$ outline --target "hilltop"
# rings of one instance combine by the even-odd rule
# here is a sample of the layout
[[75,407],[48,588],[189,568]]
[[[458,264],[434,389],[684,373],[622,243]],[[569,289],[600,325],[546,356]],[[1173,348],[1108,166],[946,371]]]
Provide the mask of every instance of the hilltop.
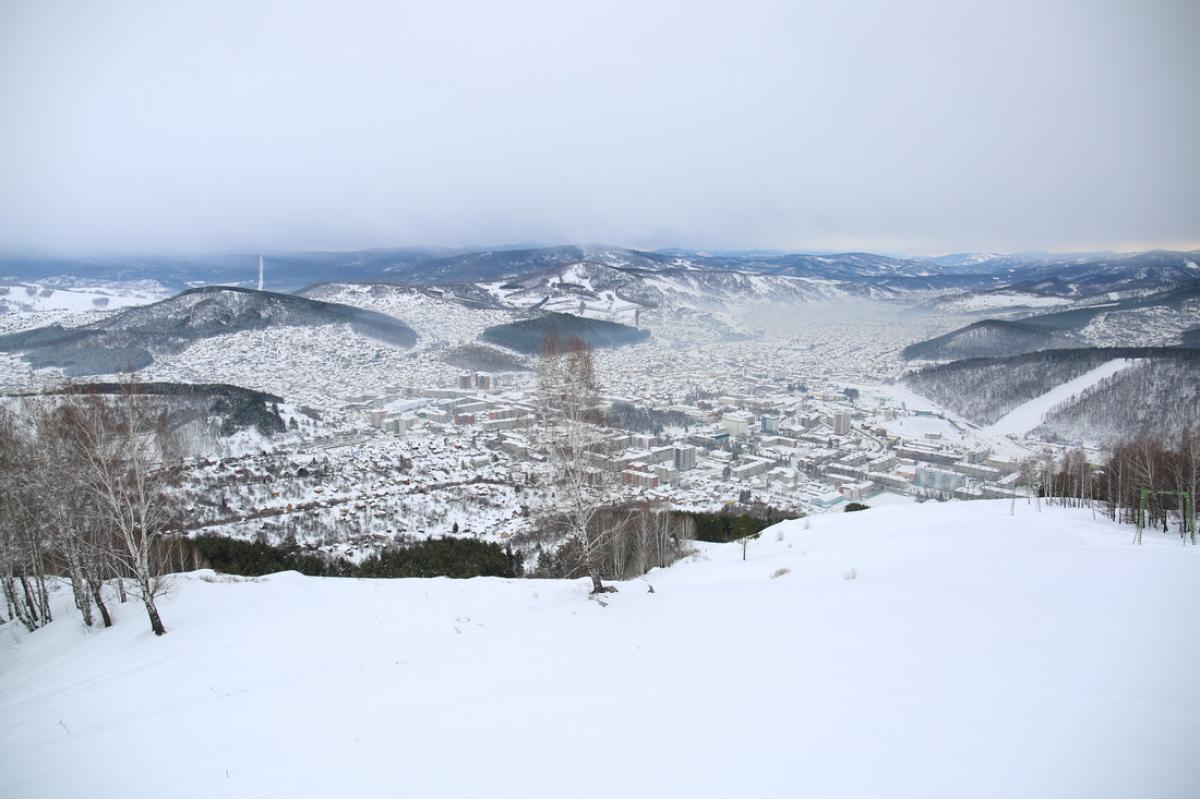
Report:
[[[1036,351],[1069,347],[1151,345],[1163,346],[1179,343],[1189,346],[1188,330],[1200,311],[1200,282],[1190,278],[1167,290],[1147,294],[1136,290],[1130,295],[1117,299],[1109,295],[1099,302],[1092,300],[1060,310],[1021,316],[1017,319],[985,319],[934,338],[909,345],[902,353],[906,359],[945,360],[1014,356]],[[1061,298],[1050,291],[1039,295],[1011,291],[973,295],[973,300],[1031,298]],[[949,308],[961,299],[952,299],[942,304]]]
[[627,325],[603,320],[552,312],[506,324],[487,328],[481,335],[482,340],[525,354],[532,355],[539,352],[545,339],[550,336],[556,336],[560,339],[576,337],[597,348],[609,348],[642,342],[650,338],[650,333]]
[[225,334],[277,327],[305,327],[346,323],[357,333],[394,346],[409,347],[416,343],[416,335],[404,322],[381,313],[296,296],[233,287],[215,286],[188,290],[166,300],[128,309],[96,322],[72,328],[56,325],[0,336],[0,352],[21,352],[34,368],[58,367],[70,375],[106,374],[129,369],[139,369],[153,363],[155,353],[179,352],[193,342]]
[[1062,335],[1027,323],[992,319],[986,319],[937,337],[910,345],[902,351],[902,357],[909,359],[936,360],[951,360],[1008,356],[1049,349],[1069,346],[1069,339]]
[[1038,509],[1021,500],[1013,517],[1005,500],[887,508],[789,522],[767,529],[743,557],[738,544],[710,547],[695,559],[626,583],[602,605],[587,597],[584,581],[305,578],[290,572],[244,581],[202,572],[181,576],[161,607],[170,633],[155,640],[132,604],[120,606],[114,628],[86,634],[69,614],[33,635],[9,633],[0,654],[1,784],[19,796],[94,794],[201,796],[369,795],[460,796],[765,796],[924,797],[1195,796],[1200,784],[1191,756],[1200,688],[1185,676],[1200,667],[1200,645],[1189,609],[1200,603],[1200,551],[1153,532],[1142,547],[1130,546],[1131,529],[1093,518],[1089,510]]

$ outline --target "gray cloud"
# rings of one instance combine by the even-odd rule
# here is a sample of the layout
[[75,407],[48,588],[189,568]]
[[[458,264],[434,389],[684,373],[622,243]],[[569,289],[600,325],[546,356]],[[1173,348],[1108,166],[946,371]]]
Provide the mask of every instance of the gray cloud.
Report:
[[8,0],[0,15],[0,247],[69,250],[356,247],[412,243],[460,244],[528,240],[660,245],[903,250],[1135,247],[1199,241],[1200,121],[1200,4],[1193,2],[798,2],[260,2],[72,2]]

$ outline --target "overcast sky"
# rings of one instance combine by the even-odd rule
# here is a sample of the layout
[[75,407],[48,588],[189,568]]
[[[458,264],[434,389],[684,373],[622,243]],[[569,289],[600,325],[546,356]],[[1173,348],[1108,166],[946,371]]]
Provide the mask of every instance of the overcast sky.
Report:
[[927,253],[967,250],[1082,249],[1198,246],[1200,229],[1200,3],[1195,0],[936,2],[669,2],[610,0],[527,2],[217,2],[0,0],[0,249],[139,252],[327,248],[532,241],[738,248],[847,249]]

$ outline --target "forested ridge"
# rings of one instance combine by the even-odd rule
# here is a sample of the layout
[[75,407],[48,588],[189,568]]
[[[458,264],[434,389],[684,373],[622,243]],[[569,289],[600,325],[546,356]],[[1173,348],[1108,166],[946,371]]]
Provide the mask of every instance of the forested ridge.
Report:
[[988,319],[983,320],[934,338],[909,345],[901,352],[904,359],[946,360],[988,357],[1004,357],[1064,346],[1070,342],[1066,337],[1056,332],[1022,322]]
[[1172,440],[1178,439],[1189,426],[1195,426],[1200,418],[1200,357],[1147,359],[1100,381],[1070,400],[1052,408],[1041,425],[1032,432],[1045,440],[1062,442],[1088,440],[1111,446],[1124,438],[1162,435]]
[[648,331],[613,322],[559,313],[545,313],[538,316],[488,328],[480,335],[483,340],[529,355],[538,354],[547,338],[580,340],[593,348],[610,348],[644,341],[651,336]]
[[[1005,358],[977,358],[928,367],[906,375],[903,380],[910,388],[941,406],[977,424],[991,424],[1021,404],[1044,394],[1057,386],[1115,359],[1145,359],[1174,364],[1178,367],[1175,371],[1185,383],[1190,373],[1194,382],[1200,363],[1200,351],[1177,348],[1079,348],[1062,350],[1048,350]],[[1113,387],[1113,383],[1106,383],[1094,391],[1092,405],[1108,404],[1107,419],[1118,439],[1132,435],[1138,430],[1132,405],[1140,403],[1147,412],[1158,411],[1172,414],[1173,397],[1169,390],[1155,391],[1145,384],[1146,395],[1139,397],[1116,395],[1105,403],[1098,396]],[[1122,415],[1114,410],[1127,401],[1129,414]],[[1160,365],[1156,370],[1165,374],[1171,370]],[[1126,389],[1136,383],[1121,383]]]

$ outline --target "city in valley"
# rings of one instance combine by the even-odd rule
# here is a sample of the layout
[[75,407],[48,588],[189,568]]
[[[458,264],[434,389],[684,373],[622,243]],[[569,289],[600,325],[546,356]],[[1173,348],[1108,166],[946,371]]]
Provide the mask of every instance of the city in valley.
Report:
[[[48,325],[102,331],[127,343],[162,317],[189,314],[172,336],[146,334],[145,364],[133,374],[144,384],[226,384],[265,393],[265,418],[239,425],[209,408],[180,419],[187,454],[180,489],[186,497],[185,531],[277,543],[290,539],[305,548],[358,560],[396,542],[453,535],[503,543],[530,568],[562,538],[543,528],[556,509],[553,467],[539,412],[540,351],[546,331],[579,329],[593,353],[598,407],[590,464],[607,478],[603,504],[710,513],[750,513],[766,521],[844,510],[847,506],[1031,496],[1072,450],[1099,464],[1108,445],[1144,431],[1141,416],[1099,418],[1081,430],[1066,422],[1090,411],[1079,401],[1121,395],[1156,369],[1187,368],[1194,351],[1178,348],[1200,315],[1196,252],[1062,259],[971,255],[940,262],[869,255],[712,257],[600,248],[548,248],[418,259],[397,279],[385,253],[375,253],[375,275],[351,282],[321,281],[279,293],[304,277],[287,270],[295,256],[242,257],[246,279],[189,289],[174,298],[161,282],[41,278],[5,288],[3,384],[11,394],[122,378],[84,339],[53,350],[19,336]],[[337,307],[380,313],[411,330],[402,340],[321,312]],[[1179,433],[1195,409],[1151,391],[1138,391],[1144,405],[1163,404],[1158,422]],[[974,364],[981,373],[962,389],[937,365]],[[320,301],[304,316],[269,310],[291,296]],[[347,254],[322,267],[331,276],[356,258]],[[1055,268],[1069,280],[1039,285],[1037,277]],[[1040,379],[1030,382],[1019,370],[1033,357]],[[523,324],[546,324],[523,338],[507,335]],[[983,368],[978,356],[1014,360]]]

